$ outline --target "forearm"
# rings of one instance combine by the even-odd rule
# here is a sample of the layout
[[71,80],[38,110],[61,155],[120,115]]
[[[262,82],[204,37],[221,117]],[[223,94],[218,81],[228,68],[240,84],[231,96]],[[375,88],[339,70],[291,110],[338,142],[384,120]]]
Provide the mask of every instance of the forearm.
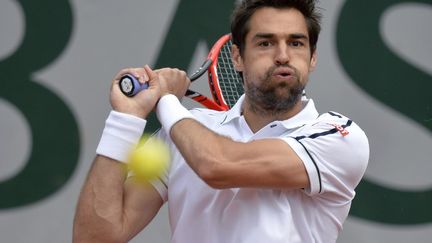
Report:
[[150,186],[143,188],[134,186],[129,183],[125,183],[127,175],[126,163],[129,152],[138,142],[145,127],[146,121],[126,114],[115,112],[111,112],[107,120],[97,151],[98,155],[95,159],[82,190],[79,200],[74,225],[74,238],[75,242],[123,242],[128,240],[150,221],[157,212],[163,202],[157,192]]
[[[191,168],[205,181],[210,184],[212,179],[210,178],[219,167],[217,165],[224,164],[224,157],[225,153],[220,152],[228,145],[234,142],[233,141],[218,135],[204,126],[193,118],[195,117],[185,108],[184,108],[176,97],[172,95],[166,95],[161,98],[159,102],[156,110],[158,118],[167,134],[170,134],[170,136],[184,158]],[[225,143],[221,142],[225,139]]]
[[172,95],[165,95],[160,99],[156,110],[158,118],[167,134],[169,134],[178,149],[188,164],[202,180],[212,187],[217,188],[225,188],[233,185],[227,175],[239,170],[233,170],[232,166],[238,163],[231,163],[234,161],[238,161],[239,155],[236,151],[238,143],[226,137],[217,134],[201,124],[194,117],[186,108],[184,108],[176,97]]
[[124,184],[126,173],[123,164],[103,156],[97,156],[94,161],[85,183],[82,189],[78,202],[74,223],[73,238],[73,242],[111,242],[119,241],[115,237],[122,236],[123,216],[123,206]]
[[128,242],[146,226],[156,215],[164,202],[156,190],[149,182],[140,181],[138,184],[131,179],[126,179],[127,176],[124,164],[106,157],[101,156],[97,156],[89,173],[88,177],[80,195],[74,223],[73,238],[73,243],[100,242]]
[[[165,83],[159,80],[159,76],[145,64],[144,68],[130,68],[124,69],[117,73],[112,81],[110,100],[113,110],[106,121],[104,131],[97,150],[97,155],[79,197],[74,224],[74,242],[127,242],[151,221],[163,204],[162,198],[149,182],[143,182],[138,185],[130,182],[127,178],[126,164],[131,150],[135,147],[143,133],[146,123],[145,119],[160,98]],[[119,84],[121,77],[127,74],[132,75],[142,83],[149,83],[149,88],[141,91],[133,97],[127,97],[121,92]],[[181,76],[186,77],[185,73],[174,72]]]
[[228,158],[224,156],[227,155],[229,144],[234,143],[231,140],[216,134],[198,122],[192,119],[183,119],[175,124],[172,128],[170,134],[173,141],[189,165],[198,175],[209,183],[212,179],[212,175],[219,174],[218,170],[222,168],[222,166],[228,163]]

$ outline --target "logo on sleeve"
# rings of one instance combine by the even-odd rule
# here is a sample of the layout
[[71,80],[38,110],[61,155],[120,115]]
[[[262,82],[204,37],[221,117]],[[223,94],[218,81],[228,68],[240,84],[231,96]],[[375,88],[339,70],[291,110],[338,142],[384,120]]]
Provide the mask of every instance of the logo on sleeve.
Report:
[[344,137],[350,133],[342,126],[338,124],[329,124],[336,128],[337,131]]

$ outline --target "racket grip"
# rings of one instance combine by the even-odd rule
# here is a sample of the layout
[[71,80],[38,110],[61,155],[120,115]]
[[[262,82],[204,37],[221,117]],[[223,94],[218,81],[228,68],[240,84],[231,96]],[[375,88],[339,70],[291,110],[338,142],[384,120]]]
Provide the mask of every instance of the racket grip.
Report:
[[128,74],[126,74],[120,78],[119,85],[121,90],[123,94],[129,97],[135,96],[137,93],[149,87],[148,83],[140,83],[137,79],[137,78],[132,75]]

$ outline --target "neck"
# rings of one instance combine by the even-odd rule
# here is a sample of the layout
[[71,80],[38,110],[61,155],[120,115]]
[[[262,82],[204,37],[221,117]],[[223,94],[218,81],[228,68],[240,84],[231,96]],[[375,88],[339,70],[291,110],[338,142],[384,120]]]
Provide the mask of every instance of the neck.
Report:
[[302,103],[300,98],[296,103],[291,109],[284,111],[277,112],[273,111],[265,110],[258,108],[252,106],[249,102],[247,98],[246,98],[243,104],[243,114],[247,123],[251,130],[255,133],[268,124],[274,121],[280,120],[286,120],[294,116],[300,112],[303,108]]

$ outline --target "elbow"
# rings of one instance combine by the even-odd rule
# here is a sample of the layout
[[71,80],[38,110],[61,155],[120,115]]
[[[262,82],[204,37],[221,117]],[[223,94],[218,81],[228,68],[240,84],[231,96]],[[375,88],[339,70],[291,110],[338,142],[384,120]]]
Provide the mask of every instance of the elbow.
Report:
[[214,189],[224,189],[232,187],[229,184],[228,178],[225,171],[226,171],[226,165],[223,161],[214,157],[212,158],[214,159],[208,159],[208,156],[207,159],[201,161],[200,165],[197,170],[198,175],[206,184]]
[[238,154],[239,149],[235,142],[227,139],[224,143],[217,143],[212,145],[210,150],[204,150],[196,151],[194,159],[195,171],[200,178],[209,186],[214,189],[225,189],[229,188],[236,187],[235,182],[235,177],[236,165],[239,157]]

